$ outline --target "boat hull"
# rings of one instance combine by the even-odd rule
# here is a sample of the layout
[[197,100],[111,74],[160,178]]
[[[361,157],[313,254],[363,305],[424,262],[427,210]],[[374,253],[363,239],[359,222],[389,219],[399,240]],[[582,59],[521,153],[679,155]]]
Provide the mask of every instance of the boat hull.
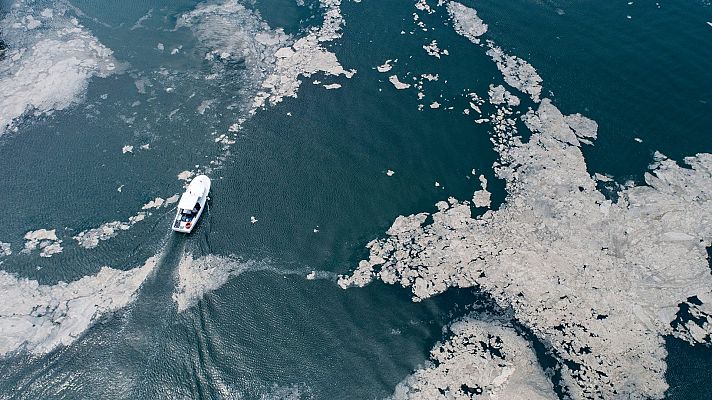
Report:
[[[205,208],[211,184],[210,179],[204,175],[199,175],[194,178],[189,185],[187,190],[180,199],[178,208],[172,224],[172,230],[178,232],[187,234],[192,232],[195,228]],[[198,209],[195,213],[186,214],[185,210],[191,210],[187,208],[188,202],[193,210]]]

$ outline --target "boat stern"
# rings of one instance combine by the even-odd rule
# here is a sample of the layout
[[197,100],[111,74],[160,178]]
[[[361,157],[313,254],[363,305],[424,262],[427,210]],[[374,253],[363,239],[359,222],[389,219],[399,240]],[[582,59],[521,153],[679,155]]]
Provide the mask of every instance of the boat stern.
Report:
[[195,226],[195,221],[182,221],[180,217],[180,214],[178,214],[173,223],[172,228],[173,231],[184,233],[190,233],[193,229]]

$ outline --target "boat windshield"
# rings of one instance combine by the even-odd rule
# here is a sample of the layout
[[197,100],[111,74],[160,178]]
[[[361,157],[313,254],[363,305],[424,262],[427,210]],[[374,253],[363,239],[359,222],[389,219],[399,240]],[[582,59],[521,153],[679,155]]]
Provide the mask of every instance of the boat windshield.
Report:
[[183,210],[178,219],[182,222],[189,222],[193,220],[195,216],[196,215],[189,210]]
[[200,211],[201,207],[199,203],[196,203],[193,209],[181,209],[180,212],[180,220],[185,222],[186,221],[191,221],[197,214]]

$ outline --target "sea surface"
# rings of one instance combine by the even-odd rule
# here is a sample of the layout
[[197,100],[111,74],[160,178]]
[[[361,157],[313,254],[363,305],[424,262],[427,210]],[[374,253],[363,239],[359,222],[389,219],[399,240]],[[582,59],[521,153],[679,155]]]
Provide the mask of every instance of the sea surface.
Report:
[[[244,65],[205,58],[212,45],[177,23],[181,16],[214,1],[115,1],[69,0],[61,4],[117,59],[117,71],[105,77],[92,76],[70,106],[41,115],[24,114],[13,129],[0,134],[0,241],[11,244],[12,254],[0,258],[0,269],[47,286],[96,274],[104,266],[129,270],[160,252],[160,262],[128,307],[102,316],[71,344],[40,355],[19,351],[0,358],[0,398],[42,399],[237,398],[371,399],[389,397],[398,383],[428,360],[429,349],[444,338],[443,328],[481,299],[476,290],[453,290],[419,303],[413,303],[407,290],[378,283],[359,289],[342,290],[334,281],[368,255],[366,243],[382,236],[397,216],[433,209],[436,202],[451,197],[467,200],[480,185],[472,169],[487,176],[495,208],[505,200],[504,184],[494,176],[489,124],[477,125],[461,110],[467,107],[466,90],[486,95],[489,84],[503,80],[486,54],[455,33],[443,12],[431,16],[417,10],[412,1],[372,0],[344,1],[340,9],[346,22],[341,38],[324,44],[345,68],[358,71],[351,79],[317,74],[304,78],[297,96],[248,114],[256,82]],[[617,183],[641,182],[656,150],[675,160],[701,152],[712,152],[712,30],[712,8],[708,1],[589,1],[479,0],[462,2],[476,8],[499,46],[533,64],[544,80],[545,94],[565,113],[579,112],[599,122],[598,141],[583,151],[591,173],[609,174]],[[213,181],[208,207],[192,235],[173,234],[169,227],[175,210],[172,206],[150,209],[144,220],[87,250],[71,237],[111,221],[126,221],[152,199],[182,193],[184,182],[176,177],[185,170],[207,172]],[[257,266],[234,276],[181,313],[173,300],[178,262],[187,254],[220,256]],[[669,399],[711,399],[712,349],[668,338]],[[317,0],[238,0],[270,26],[297,38],[323,20]],[[27,231],[55,229],[64,250],[49,257],[22,251]],[[412,75],[439,74],[439,80],[427,83],[423,102],[410,91],[396,90],[387,78],[392,72],[412,83]],[[246,118],[229,149],[215,139],[240,118]],[[450,54],[441,58],[429,56],[421,47],[434,39]],[[57,5],[43,0],[18,4],[40,11]],[[388,59],[398,60],[386,75],[374,69]],[[413,24],[414,11],[428,23],[427,33]],[[18,2],[0,0],[0,12],[6,15]],[[0,37],[10,48],[22,38],[4,36],[0,25]],[[240,42],[228,28],[214,34]],[[342,85],[330,91],[312,81]],[[427,106],[435,100],[442,105],[436,110]],[[306,279],[314,270],[318,279]]]

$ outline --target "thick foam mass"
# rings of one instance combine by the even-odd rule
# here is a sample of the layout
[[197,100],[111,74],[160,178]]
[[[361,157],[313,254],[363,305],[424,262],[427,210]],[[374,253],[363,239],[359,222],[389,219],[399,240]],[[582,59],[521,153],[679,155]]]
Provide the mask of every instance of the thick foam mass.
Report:
[[[338,61],[335,54],[325,49],[322,44],[340,37],[340,31],[343,21],[340,11],[340,0],[320,0],[324,21],[320,27],[310,29],[304,37],[294,40],[283,32],[281,28],[274,29],[261,19],[259,14],[246,8],[234,0],[229,0],[218,3],[201,3],[195,10],[181,16],[176,27],[187,27],[192,29],[199,41],[207,48],[206,59],[225,66],[225,71],[243,69],[247,77],[246,81],[252,90],[253,101],[248,108],[251,114],[268,104],[274,105],[282,101],[284,97],[296,97],[298,89],[301,84],[300,76],[308,76],[320,72],[330,75],[351,77],[356,71],[346,71]],[[230,127],[234,131],[238,131],[241,121]]]
[[449,1],[446,7],[454,26],[455,31],[477,45],[480,41],[479,37],[487,32],[488,26],[478,17],[476,10],[465,6],[463,4],[453,1]]
[[[499,148],[503,165],[495,170],[507,183],[509,195],[503,208],[473,219],[468,203],[440,202],[432,224],[424,225],[427,213],[398,218],[385,239],[370,243],[371,257],[361,262],[352,277],[340,280],[342,285],[363,285],[376,276],[386,282],[411,287],[416,300],[430,297],[451,287],[479,287],[493,297],[501,307],[514,309],[516,318],[542,339],[560,359],[576,364],[576,370],[563,363],[562,380],[574,398],[608,398],[620,392],[635,398],[661,398],[667,388],[664,376],[666,354],[662,335],[674,334],[693,343],[709,343],[712,330],[712,282],[705,248],[712,240],[712,155],[702,154],[685,159],[689,169],[665,159],[645,178],[648,185],[623,190],[617,203],[613,203],[595,189],[595,180],[588,174],[575,131],[564,116],[545,98],[537,111],[527,114],[525,120],[533,135],[528,143],[522,143],[516,138]],[[691,305],[697,319],[672,328],[679,306],[695,296],[698,301]]]
[[451,335],[449,339],[433,348],[430,353],[430,364],[417,371],[398,384],[391,400],[401,400],[470,399],[474,393],[476,399],[540,400],[557,398],[551,384],[538,364],[535,354],[528,341],[519,335],[508,321],[493,319],[479,315],[472,315],[452,323],[449,328]]
[[26,114],[45,115],[55,110],[62,110],[80,101],[85,93],[89,80],[94,76],[106,77],[116,70],[116,63],[111,50],[103,45],[59,4],[53,9],[37,10],[23,0],[14,3],[1,23],[3,39],[9,47],[0,62],[0,135],[16,126],[21,117]]
[[[521,118],[532,135],[525,143],[518,134],[511,108],[518,104],[502,90],[492,86],[490,96],[497,109],[492,139],[500,160],[494,165],[496,175],[506,182],[508,197],[500,209],[472,218],[470,203],[453,200],[438,202],[438,212],[398,217],[384,239],[369,242],[370,258],[360,262],[352,276],[340,279],[341,286],[361,286],[376,278],[411,288],[415,301],[430,297],[453,287],[477,287],[491,296],[500,308],[512,310],[515,318],[537,336],[560,361],[561,384],[570,398],[662,398],[667,388],[664,335],[674,335],[693,343],[710,343],[712,331],[712,284],[706,248],[712,244],[712,154],[699,154],[685,159],[686,168],[658,153],[654,167],[645,176],[646,185],[621,189],[616,203],[606,198],[596,187],[596,181],[588,171],[580,145],[592,143],[597,135],[597,123],[579,114],[565,115],[547,99],[542,99],[537,110],[529,110]],[[541,79],[531,65],[489,42],[487,54],[491,56],[508,84],[539,101]],[[683,303],[694,318],[686,320],[678,315]],[[430,215],[433,223],[424,224]]]
[[185,27],[191,29],[197,38],[206,50],[205,58],[217,65],[225,67],[222,72],[230,71],[245,74],[245,81],[253,92],[249,96],[253,96],[262,81],[266,79],[274,70],[277,59],[275,55],[279,49],[291,43],[292,39],[279,28],[273,29],[255,12],[246,8],[235,0],[229,0],[217,3],[201,3],[193,11],[183,14],[176,23],[177,28]]
[[63,249],[61,245],[62,241],[58,239],[55,229],[50,230],[40,229],[39,230],[27,232],[24,237],[25,239],[25,245],[22,251],[24,253],[30,253],[39,247],[41,257],[50,257],[55,254],[61,253]]
[[150,272],[154,270],[159,257],[150,257],[143,266],[126,271],[103,267],[96,275],[86,276],[72,283],[60,282],[55,285],[42,285],[34,280],[18,278],[4,271],[0,271],[0,293],[3,293],[3,300],[0,304],[0,356],[21,349],[37,354],[47,353],[60,345],[69,345],[81,335],[88,327],[105,314],[119,309],[130,303],[135,297],[138,290]]
[[292,46],[279,49],[275,54],[277,60],[274,72],[263,81],[262,89],[254,99],[254,108],[261,108],[268,102],[273,105],[281,102],[284,97],[296,97],[298,89],[301,84],[300,76],[308,76],[321,72],[327,75],[338,76],[342,75],[349,79],[357,72],[353,70],[346,70],[342,67],[334,53],[329,51],[323,47],[322,43],[331,41],[341,37],[341,28],[344,23],[340,8],[341,0],[320,0],[324,16],[324,23],[317,29],[313,29],[305,36],[297,40]]

